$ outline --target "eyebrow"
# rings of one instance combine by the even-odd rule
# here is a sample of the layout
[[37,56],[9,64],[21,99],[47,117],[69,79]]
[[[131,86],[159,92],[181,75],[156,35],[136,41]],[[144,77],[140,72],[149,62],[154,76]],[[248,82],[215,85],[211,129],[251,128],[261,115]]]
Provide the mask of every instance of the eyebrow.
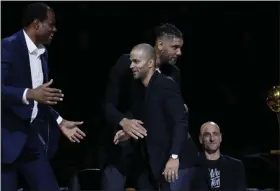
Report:
[[135,62],[139,62],[139,60],[137,59],[130,58],[130,60]]
[[[210,134],[212,133],[210,132],[204,132],[201,134],[207,134],[205,133]],[[213,131],[215,132],[211,132],[214,134],[217,133],[221,133],[217,131]]]

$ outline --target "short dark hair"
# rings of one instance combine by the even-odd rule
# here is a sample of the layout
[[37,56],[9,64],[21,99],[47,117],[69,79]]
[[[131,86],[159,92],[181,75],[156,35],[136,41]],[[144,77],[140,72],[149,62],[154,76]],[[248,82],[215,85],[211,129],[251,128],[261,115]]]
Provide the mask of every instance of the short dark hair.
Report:
[[166,23],[160,26],[156,29],[156,38],[158,39],[162,37],[175,38],[173,37],[178,38],[183,38],[183,35],[181,31],[175,26],[169,23]]
[[53,11],[49,6],[43,3],[33,3],[29,5],[28,6],[25,10],[23,14],[22,22],[22,26],[24,27],[28,27],[34,20],[45,21],[43,20],[47,19],[47,11],[49,10]]

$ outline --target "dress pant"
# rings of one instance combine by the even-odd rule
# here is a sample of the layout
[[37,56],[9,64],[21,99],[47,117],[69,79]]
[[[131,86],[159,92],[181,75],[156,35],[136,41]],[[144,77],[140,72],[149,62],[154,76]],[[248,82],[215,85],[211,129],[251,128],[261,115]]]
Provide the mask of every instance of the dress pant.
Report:
[[2,164],[1,175],[1,191],[15,191],[18,189],[17,184],[17,173],[21,173],[25,179],[27,183],[30,190],[47,191],[58,191],[60,190],[53,171],[48,159],[46,152],[47,151],[45,146],[40,139],[35,129],[42,129],[46,130],[49,124],[41,120],[35,119],[31,124],[30,132],[27,139],[26,143],[21,153],[17,159],[11,164]]

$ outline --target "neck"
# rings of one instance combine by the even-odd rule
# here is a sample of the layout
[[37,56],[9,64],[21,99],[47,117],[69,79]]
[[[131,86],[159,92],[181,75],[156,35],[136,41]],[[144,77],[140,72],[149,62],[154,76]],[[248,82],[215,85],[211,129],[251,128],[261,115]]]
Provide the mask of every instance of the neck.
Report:
[[149,83],[151,78],[155,71],[155,68],[153,68],[153,70],[152,68],[142,80],[141,78],[141,80],[145,87],[147,87]]
[[221,154],[220,155],[220,150],[215,151],[217,152],[211,153],[206,151],[204,152],[207,160],[218,160],[219,159]]
[[25,32],[35,45],[37,46],[41,43],[38,42],[34,33],[31,29],[27,28],[24,28],[24,30]]

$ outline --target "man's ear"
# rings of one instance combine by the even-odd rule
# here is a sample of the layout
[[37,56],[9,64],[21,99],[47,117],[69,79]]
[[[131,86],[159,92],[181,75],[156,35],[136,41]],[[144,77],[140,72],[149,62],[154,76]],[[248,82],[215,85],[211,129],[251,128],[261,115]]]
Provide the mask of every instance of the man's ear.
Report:
[[155,65],[155,61],[152,59],[151,58],[148,62],[148,67],[151,68]]
[[35,19],[32,23],[31,25],[37,30],[38,30],[40,25],[40,21],[37,19]]
[[163,50],[163,44],[162,40],[157,40],[157,44],[156,42],[157,48],[160,52],[161,51]]

